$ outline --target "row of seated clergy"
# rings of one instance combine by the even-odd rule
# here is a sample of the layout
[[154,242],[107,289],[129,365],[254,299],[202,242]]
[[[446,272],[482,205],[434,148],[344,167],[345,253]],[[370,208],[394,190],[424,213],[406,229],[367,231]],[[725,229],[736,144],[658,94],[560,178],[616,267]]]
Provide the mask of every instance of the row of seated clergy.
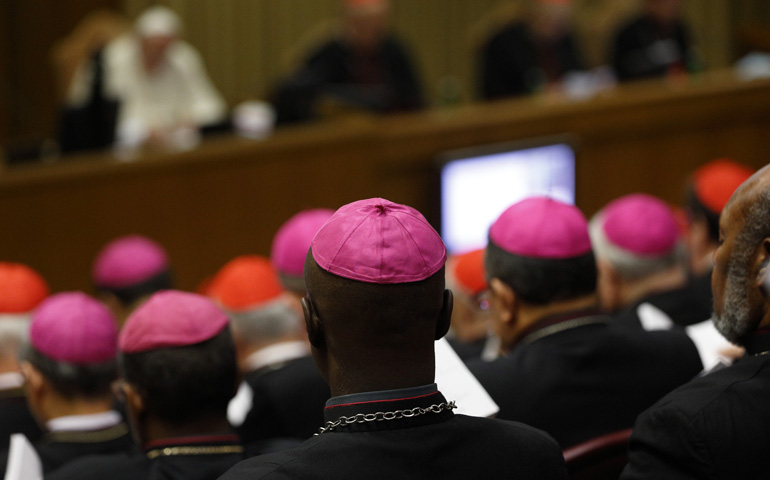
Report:
[[494,329],[501,342],[502,356],[491,362],[471,361],[469,367],[500,407],[499,418],[517,420],[547,431],[565,448],[597,436],[631,427],[637,415],[669,391],[691,379],[703,369],[696,345],[681,331],[650,332],[613,326],[611,317],[598,309],[597,269],[586,220],[576,208],[548,198],[535,197],[513,205],[502,214],[490,229],[486,266],[494,311]]
[[723,209],[719,224],[720,244],[715,254],[712,282],[714,301],[714,323],[721,334],[730,341],[745,347],[747,355],[726,368],[717,368],[673,391],[640,416],[635,425],[629,448],[629,464],[621,476],[623,480],[650,478],[688,479],[693,478],[763,478],[765,469],[764,448],[770,441],[766,427],[770,420],[765,400],[770,393],[770,339],[767,334],[770,323],[767,275],[770,215],[770,171],[766,166],[741,185]]
[[[115,18],[90,17],[61,51],[75,51],[69,54],[59,54],[66,99],[62,110],[60,144],[64,152],[115,145],[184,148],[195,145],[199,132],[232,128],[224,101],[206,73],[199,55],[191,46],[179,38],[182,24],[176,14],[164,7],[152,7],[139,18],[133,31]],[[388,0],[344,0],[342,27],[319,45],[314,46],[297,68],[272,90],[271,99],[278,124],[301,122],[352,110],[385,113],[412,111],[427,106],[419,73],[407,48],[390,30]],[[491,99],[527,94],[559,86],[570,73],[587,69],[572,27],[573,3],[565,0],[531,0],[528,7],[510,22],[500,22],[478,49],[478,82],[480,98]],[[698,69],[698,62],[680,12],[679,0],[645,0],[643,13],[619,31],[613,41],[611,61],[616,77],[622,81]]]
[[40,438],[42,432],[29,411],[23,389],[24,380],[18,365],[19,350],[27,342],[30,318],[33,310],[49,295],[50,289],[47,283],[39,273],[26,265],[10,262],[0,262],[0,451],[9,448],[10,433],[22,433],[33,442]]
[[[486,259],[498,334],[512,354],[488,364],[501,371],[519,362],[520,368],[536,364],[545,356],[568,359],[553,370],[538,368],[539,377],[519,380],[535,393],[565,370],[581,385],[572,392],[552,393],[551,398],[581,401],[580,394],[600,392],[614,400],[594,420],[624,404],[622,389],[631,389],[631,398],[654,401],[633,389],[643,385],[660,396],[701,369],[697,348],[682,331],[647,332],[609,325],[609,318],[595,310],[597,269],[585,219],[576,208],[547,198],[532,198],[511,206],[492,226]],[[432,357],[432,339],[447,332],[452,294],[443,290],[443,245],[437,235],[415,211],[378,199],[342,207],[316,234],[305,267],[309,295],[302,304],[314,353],[323,376],[330,380],[332,394],[346,394],[327,402],[327,431],[342,428],[333,418],[335,412],[346,415],[369,403],[376,409],[391,401],[398,408],[407,393],[441,400],[436,388],[426,385],[399,390],[400,401],[385,392],[371,392],[370,387],[351,387],[370,394],[346,393],[352,378],[360,378],[364,385],[387,381],[392,368],[402,372],[390,381],[400,383],[421,364],[416,357],[404,361],[404,354]],[[224,410],[235,388],[236,351],[229,336],[228,318],[212,304],[197,295],[167,292],[157,295],[128,318],[120,337],[125,382],[120,386],[145,455],[123,455],[77,460],[53,475],[103,475],[107,466],[123,465],[124,476],[196,465],[184,456],[196,456],[200,462],[195,473],[212,474],[204,465],[220,473],[245,454],[224,418]],[[80,294],[64,294],[50,299],[52,307],[38,309],[33,321],[31,350],[24,367],[32,406],[45,419],[50,401],[36,402],[46,390],[48,360],[64,358],[68,363],[103,362],[115,354],[107,339],[116,335],[115,321],[104,308]],[[653,199],[634,194],[611,205],[599,215],[601,233],[621,247],[632,246],[651,226],[635,232],[621,218],[630,214],[638,223],[675,224]],[[274,472],[277,463],[301,470],[306,466],[296,457],[321,466],[327,450],[348,436],[331,433],[336,440],[313,440],[294,450],[245,463],[231,474]],[[419,238],[427,244],[415,250],[424,279],[409,272],[395,282],[393,264],[375,274],[361,258],[392,258],[401,268],[412,243],[391,252],[393,240],[370,246],[373,234],[406,228],[415,229],[396,238]],[[572,429],[559,430],[558,425],[544,427],[566,447],[585,439],[569,438],[583,427],[590,437],[613,430],[627,419],[628,411],[608,418],[606,424],[574,421],[592,410],[585,405],[571,415]],[[439,307],[425,308],[431,335],[416,335],[413,319],[404,326],[404,311],[421,312],[417,305],[429,299],[428,291],[443,295],[438,324],[432,315]],[[102,433],[118,429],[120,418],[108,410],[112,402],[94,401],[104,409],[90,418],[91,426],[98,424]],[[73,349],[71,343],[59,340],[87,329],[73,327],[87,319],[88,348]],[[456,425],[503,433],[505,423],[472,422],[460,416]],[[647,239],[649,248],[670,250],[669,228]],[[536,466],[558,479],[559,455]],[[49,429],[71,428],[75,419],[51,418]],[[525,430],[510,423],[508,442],[516,443]],[[432,360],[421,369],[420,383],[433,377]],[[391,341],[396,322],[411,333],[397,335],[399,342]],[[655,385],[641,381],[637,374],[640,364]],[[163,370],[172,366],[186,368],[189,376]],[[624,380],[604,368],[608,365],[624,371]],[[362,253],[361,241],[382,254]],[[209,349],[227,364],[219,364],[206,355]],[[568,381],[558,381],[549,387],[573,387]],[[365,455],[378,455],[365,449],[358,460],[366,463]],[[272,293],[281,291],[274,273]],[[114,379],[114,368],[98,371]],[[440,421],[450,421],[453,416],[430,410],[441,415]],[[406,290],[392,287],[393,283],[406,282]],[[541,454],[555,450],[545,442]],[[318,445],[317,458],[306,449]],[[186,351],[189,358],[168,358]],[[201,441],[190,445],[192,433]],[[362,239],[352,236],[350,224]],[[157,318],[180,320],[181,325]],[[733,320],[720,320],[722,328]],[[635,356],[638,366],[626,360]],[[202,375],[212,379],[199,384]],[[433,464],[432,473],[444,466]],[[332,459],[330,467],[341,468]]]

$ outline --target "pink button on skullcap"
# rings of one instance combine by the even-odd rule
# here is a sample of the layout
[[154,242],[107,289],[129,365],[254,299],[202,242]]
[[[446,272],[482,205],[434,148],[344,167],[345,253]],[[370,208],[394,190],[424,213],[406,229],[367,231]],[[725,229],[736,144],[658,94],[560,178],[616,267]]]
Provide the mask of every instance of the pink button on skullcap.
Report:
[[137,284],[147,280],[169,268],[169,262],[165,251],[159,244],[143,236],[137,234],[118,238],[110,242],[99,252],[93,265],[92,274],[93,280],[96,285],[107,288],[121,288]]
[[555,259],[571,258],[586,254],[592,250],[587,227],[587,221],[579,209],[574,206],[546,197],[530,197],[511,206],[503,212],[490,228],[489,232],[490,238],[495,245],[510,253],[521,256],[534,258]]
[[30,328],[30,343],[37,351],[53,360],[82,365],[101,363],[114,359],[116,354],[117,329],[115,318],[102,303],[81,292],[65,292],[50,296],[34,311]]
[[302,277],[305,260],[312,240],[322,225],[333,215],[334,211],[329,209],[314,209],[300,212],[294,215],[280,227],[273,240],[271,251],[271,261],[278,272],[297,277]]
[[600,213],[600,220],[605,235],[609,242],[620,248],[638,255],[658,256],[667,254],[676,247],[680,232],[675,216],[667,204],[661,200],[652,196],[644,194],[631,194],[610,202]]
[[228,317],[209,299],[199,294],[170,290],[156,293],[144,304],[130,315],[119,336],[118,347],[123,353],[136,353],[161,348],[193,345],[213,338],[228,326]]
[[397,204],[381,198],[375,198],[353,202],[339,208],[323,227],[318,231],[311,245],[313,258],[321,268],[339,276],[363,282],[381,284],[391,284],[421,281],[438,272],[446,261],[446,249],[439,235],[419,212],[408,206]]

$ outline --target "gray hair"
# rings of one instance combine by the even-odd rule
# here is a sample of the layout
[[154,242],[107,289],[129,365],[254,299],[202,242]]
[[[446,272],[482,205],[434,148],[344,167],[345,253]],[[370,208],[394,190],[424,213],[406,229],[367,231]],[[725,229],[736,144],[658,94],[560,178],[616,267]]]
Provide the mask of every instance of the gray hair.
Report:
[[650,256],[637,254],[623,249],[613,244],[607,237],[604,231],[604,218],[600,211],[591,220],[589,224],[589,233],[595,255],[598,259],[607,261],[623,280],[630,281],[640,279],[653,274],[667,270],[678,265],[682,265],[686,257],[686,247],[682,241],[678,239],[674,248],[667,254],[660,256]]
[[756,329],[761,321],[763,314],[761,306],[753,304],[749,297],[749,280],[756,275],[752,261],[756,250],[765,238],[770,236],[770,189],[766,189],[757,194],[753,202],[743,207],[744,221],[740,231],[736,236],[733,249],[728,260],[725,291],[722,316],[714,315],[714,323],[717,329],[730,341],[739,344],[741,339]]
[[30,314],[0,314],[0,356],[11,356],[16,357],[21,345],[27,341],[30,321]]
[[279,339],[297,330],[301,323],[300,315],[283,298],[247,311],[232,311],[228,312],[235,334],[243,340],[250,343],[267,342]]

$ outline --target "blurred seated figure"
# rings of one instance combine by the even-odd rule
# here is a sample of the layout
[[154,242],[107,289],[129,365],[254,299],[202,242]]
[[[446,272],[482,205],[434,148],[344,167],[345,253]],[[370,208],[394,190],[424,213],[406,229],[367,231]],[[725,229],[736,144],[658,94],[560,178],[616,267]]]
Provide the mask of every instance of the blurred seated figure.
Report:
[[718,330],[729,341],[745,347],[747,355],[727,368],[715,369],[671,392],[638,418],[630,441],[629,463],[621,476],[622,480],[661,479],[758,479],[767,477],[766,447],[770,442],[770,410],[766,407],[770,393],[770,306],[768,296],[768,267],[770,261],[770,169],[764,167],[738,188],[722,211],[720,222],[720,245],[715,253],[712,282],[714,298],[714,322]]
[[533,0],[522,19],[514,21],[492,35],[482,48],[480,59],[480,93],[482,98],[491,100],[499,98],[524,95],[544,90],[547,86],[561,81],[568,72],[583,70],[583,63],[570,25],[572,6],[570,0]]
[[407,50],[389,29],[389,0],[344,0],[342,29],[337,37],[320,46],[309,55],[302,66],[280,84],[274,98],[278,123],[301,122],[345,110],[366,111],[385,114],[420,109],[425,104],[419,77]]
[[297,311],[301,314],[300,301],[307,293],[303,272],[305,259],[312,240],[318,230],[332,215],[334,211],[329,209],[317,208],[298,212],[281,225],[275,235],[271,246],[270,259],[279,277],[281,283],[287,292],[296,302]]
[[[104,118],[99,122],[114,122],[114,131],[101,133],[113,135],[106,144],[114,142],[123,147],[188,148],[196,143],[201,128],[214,126],[226,122],[227,106],[208,77],[199,54],[192,46],[180,39],[182,26],[179,17],[167,7],[157,6],[148,9],[137,19],[134,30],[116,38],[97,51],[92,61],[82,65],[75,74],[66,94],[66,109],[83,113],[73,118],[92,121],[88,123],[63,126],[63,132],[83,134],[82,129],[99,125],[85,114],[94,102],[113,103],[114,119]],[[65,137],[62,142],[65,146],[71,141]]]
[[[106,45],[131,29],[130,22],[121,15],[107,10],[99,10],[91,13],[81,20],[72,33],[60,41],[53,49],[52,59],[59,84],[59,96],[65,104],[60,113],[59,147],[63,153],[94,149],[102,149],[110,147],[114,141],[117,110],[117,102],[104,96],[103,81],[104,76],[101,52]],[[93,68],[93,80],[88,87],[88,98],[76,106],[65,100],[79,72],[85,68]]]
[[454,349],[463,360],[468,360],[482,357],[489,342],[491,327],[488,301],[482,296],[487,288],[484,266],[484,249],[479,249],[461,254],[452,255],[448,258],[446,268],[446,287],[453,291],[454,307],[452,312],[450,329],[447,335],[448,340]]
[[235,352],[227,316],[209,299],[200,295],[172,290],[154,294],[129,317],[118,339],[118,346],[122,379],[115,387],[125,399],[133,434],[142,452],[84,457],[68,465],[46,479],[55,480],[104,480],[164,479],[169,480],[214,480],[244,457],[244,449],[227,420],[227,406],[237,387],[237,368]]
[[688,228],[686,237],[690,272],[690,284],[708,310],[712,308],[711,276],[713,268],[713,255],[719,244],[719,216],[735,190],[752,175],[754,171],[729,159],[716,159],[698,168],[692,175],[687,191],[687,199]]
[[0,262],[0,449],[8,449],[10,435],[14,433],[22,433],[33,442],[41,436],[42,432],[31,415],[27,406],[23,389],[24,379],[18,362],[20,347],[27,342],[32,312],[49,294],[50,290],[46,282],[39,273],[26,265],[10,262]]
[[687,270],[684,264],[685,256],[685,247],[677,221],[670,207],[660,199],[644,194],[630,194],[615,200],[604,207],[591,221],[591,234],[599,270],[598,292],[602,307],[614,315],[613,324],[648,329],[669,329],[672,325],[687,326],[710,318],[711,308],[700,303],[687,286]]
[[229,317],[240,371],[244,381],[228,410],[230,421],[237,429],[243,442],[251,447],[255,453],[276,449],[292,440],[296,443],[312,436],[323,421],[323,408],[330,395],[329,388],[314,366],[300,311],[296,310],[280,282],[276,272],[267,258],[255,255],[242,255],[228,262],[213,278],[207,292],[226,312]]
[[104,246],[97,255],[92,268],[92,279],[98,298],[110,308],[121,327],[128,316],[151,295],[158,291],[172,288],[173,284],[172,272],[167,254],[161,245],[146,237],[138,235],[129,235],[114,239]]
[[692,43],[689,31],[681,15],[681,0],[643,0],[643,12],[620,28],[614,38],[610,57],[617,79],[622,82],[632,80],[696,71],[700,69],[700,64]]
[[[29,332],[29,341],[21,351],[21,368],[25,378],[24,388],[30,410],[46,434],[33,445],[42,463],[43,471],[47,475],[78,459],[89,456],[132,451],[134,447],[128,428],[119,412],[115,410],[111,386],[118,376],[117,355],[117,330],[114,318],[106,307],[96,300],[80,292],[65,292],[50,296],[40,304],[33,314]],[[0,459],[0,469],[6,469],[5,459]]]
[[671,390],[688,381],[702,370],[697,348],[682,331],[650,331],[612,328],[610,317],[598,309],[597,268],[585,218],[576,207],[545,197],[532,197],[512,205],[490,226],[485,268],[489,281],[494,329],[501,341],[501,356],[490,362],[477,360],[467,365],[500,408],[497,418],[520,421],[548,432],[565,448],[602,435],[631,427],[637,415]]

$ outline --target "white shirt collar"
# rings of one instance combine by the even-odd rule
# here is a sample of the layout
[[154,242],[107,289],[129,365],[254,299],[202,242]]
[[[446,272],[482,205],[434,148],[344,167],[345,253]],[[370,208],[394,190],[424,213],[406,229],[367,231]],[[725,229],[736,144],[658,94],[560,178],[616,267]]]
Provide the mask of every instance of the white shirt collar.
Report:
[[18,372],[8,372],[6,373],[0,374],[0,390],[10,390],[20,388],[24,385],[24,378],[22,374]]
[[255,352],[248,357],[245,362],[247,370],[253,371],[266,366],[288,361],[305,356],[310,352],[306,341],[288,341],[268,346]]
[[105,429],[119,424],[123,421],[121,416],[117,411],[111,410],[109,411],[92,414],[64,416],[55,418],[50,420],[46,423],[47,430],[51,432],[64,431],[92,431]]

